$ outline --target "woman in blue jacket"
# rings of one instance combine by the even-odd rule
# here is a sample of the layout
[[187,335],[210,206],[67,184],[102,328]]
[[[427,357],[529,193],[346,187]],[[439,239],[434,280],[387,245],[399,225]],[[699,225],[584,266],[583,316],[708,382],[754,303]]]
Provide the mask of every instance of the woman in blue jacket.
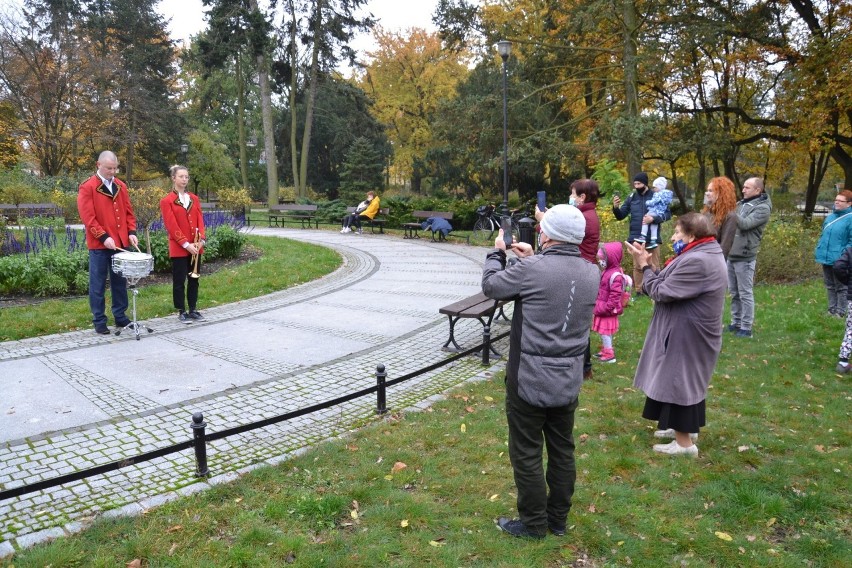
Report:
[[847,305],[847,285],[838,279],[833,270],[833,266],[845,249],[852,245],[852,203],[852,190],[842,190],[836,196],[833,213],[826,217],[822,227],[822,231],[815,252],[815,258],[817,262],[823,265],[824,282],[828,297],[828,313],[833,316],[845,318]]

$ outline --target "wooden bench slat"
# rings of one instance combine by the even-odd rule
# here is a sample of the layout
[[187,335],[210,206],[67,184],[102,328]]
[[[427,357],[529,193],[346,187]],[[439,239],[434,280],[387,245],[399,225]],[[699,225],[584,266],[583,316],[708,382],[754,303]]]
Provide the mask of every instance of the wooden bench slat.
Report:
[[316,218],[317,205],[305,204],[280,204],[269,207],[268,219],[270,228],[275,222],[275,226],[283,226],[283,223],[288,220],[297,220],[301,222],[303,228],[311,228],[312,220],[318,229],[318,221]]

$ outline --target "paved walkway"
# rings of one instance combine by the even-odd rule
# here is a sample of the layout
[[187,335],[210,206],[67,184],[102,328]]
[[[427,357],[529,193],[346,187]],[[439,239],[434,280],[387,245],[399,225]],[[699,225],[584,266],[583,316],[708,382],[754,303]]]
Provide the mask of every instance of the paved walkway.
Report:
[[[447,358],[440,348],[447,336],[447,319],[437,313],[439,307],[478,292],[486,249],[377,235],[344,235],[326,231],[254,228],[254,234],[274,235],[331,246],[343,256],[342,268],[319,280],[252,300],[206,309],[203,282],[200,302],[206,321],[186,326],[172,317],[145,321],[155,332],[135,342],[133,334],[101,336],[87,330],[0,344],[0,372],[4,393],[0,416],[0,488],[6,489],[126,458],[189,439],[192,412],[203,411],[209,433],[281,414],[374,385],[376,364],[385,364],[389,380]],[[129,515],[228,480],[260,465],[276,464],[321,441],[343,434],[374,417],[375,397],[365,397],[328,410],[208,444],[211,478],[203,482],[195,478],[191,450],[0,503],[0,556],[44,540],[83,530],[97,515]],[[436,395],[484,372],[476,358],[469,357],[388,390],[388,406],[396,409],[425,404]],[[481,340],[481,326],[474,320],[462,320],[456,328],[460,344],[471,346]],[[139,318],[145,320],[144,287],[137,299]]]

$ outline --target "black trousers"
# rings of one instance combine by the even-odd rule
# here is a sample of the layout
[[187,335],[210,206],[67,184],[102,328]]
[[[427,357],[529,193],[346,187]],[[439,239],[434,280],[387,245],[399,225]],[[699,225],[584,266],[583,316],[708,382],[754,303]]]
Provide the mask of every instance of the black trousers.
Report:
[[[198,297],[199,285],[199,278],[192,278],[188,276],[193,268],[192,256],[172,258],[173,288],[173,299],[174,307],[182,312],[187,311],[186,306],[190,306],[188,311],[196,310]],[[199,257],[198,268],[199,274],[201,267],[201,261]]]
[[366,220],[370,217],[353,213],[344,218],[343,223],[343,227],[351,227],[353,224],[356,228],[360,229],[362,220]]
[[[517,507],[520,520],[533,532],[545,534],[548,524],[564,526],[571,507],[575,484],[576,470],[574,455],[575,446],[573,436],[574,415],[578,404],[577,400],[565,407],[545,408],[534,407],[522,400],[512,388],[507,386],[506,410],[509,433],[509,454],[513,469],[517,495]],[[543,465],[543,448],[547,448],[547,467],[545,472]]]

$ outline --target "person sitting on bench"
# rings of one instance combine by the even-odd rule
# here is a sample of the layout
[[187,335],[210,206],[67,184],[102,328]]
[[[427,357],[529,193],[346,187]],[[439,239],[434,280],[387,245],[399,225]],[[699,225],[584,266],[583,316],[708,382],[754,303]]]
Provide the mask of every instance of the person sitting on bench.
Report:
[[354,212],[343,219],[343,227],[340,233],[347,233],[352,232],[351,225],[355,226],[359,235],[362,232],[361,225],[362,218],[372,220],[376,215],[380,208],[380,200],[372,190],[366,193],[366,199],[359,204]]

